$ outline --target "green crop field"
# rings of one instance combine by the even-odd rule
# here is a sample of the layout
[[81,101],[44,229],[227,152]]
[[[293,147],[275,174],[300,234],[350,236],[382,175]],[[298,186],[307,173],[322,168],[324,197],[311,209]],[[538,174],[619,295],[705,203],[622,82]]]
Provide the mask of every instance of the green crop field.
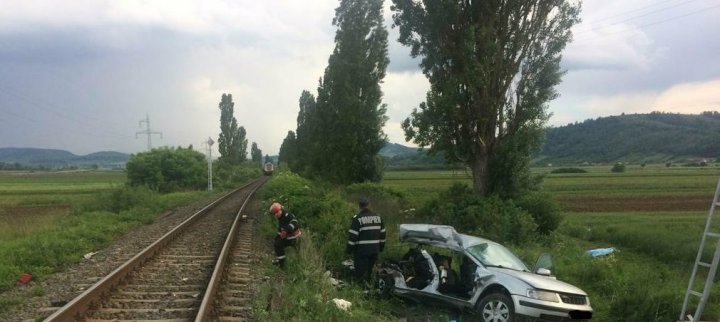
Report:
[[57,221],[64,217],[99,193],[124,184],[125,180],[125,173],[116,171],[60,171],[56,172],[0,171],[0,241],[11,240],[39,232],[46,231],[55,226]]
[[[543,250],[555,254],[558,276],[588,291],[596,312],[593,321],[670,321],[678,319],[687,285],[720,174],[720,168],[714,166],[702,167],[689,167],[657,165],[628,165],[625,172],[613,173],[610,166],[580,166],[587,173],[551,173],[552,167],[532,168],[533,174],[544,176],[539,189],[558,202],[563,210],[563,221],[553,242],[514,248],[528,261]],[[391,171],[385,173],[384,183],[405,193],[411,202],[424,202],[455,183],[471,184],[470,173],[462,171]],[[720,283],[716,283],[705,311],[705,320],[720,320]],[[584,254],[587,249],[612,247],[617,250],[612,256],[594,259]],[[720,233],[720,215],[716,214],[713,230]],[[704,253],[705,260],[710,261],[712,248],[708,246]],[[702,290],[702,273],[693,289]]]
[[125,183],[125,172],[113,171],[69,171],[47,172],[7,171],[0,171],[0,208],[10,206],[27,205],[65,204],[84,199],[88,195],[108,190]]
[[[83,254],[103,248],[117,236],[133,228],[152,222],[158,214],[199,199],[214,196],[221,192],[186,191],[164,194],[142,187],[129,187],[125,185],[126,178],[123,172],[80,171],[64,172],[39,172],[0,172],[0,260],[0,292],[12,288],[23,273],[33,272],[33,279],[41,281],[49,274],[56,272],[81,259]],[[28,298],[35,296],[33,291],[19,298],[0,295],[0,316]]]

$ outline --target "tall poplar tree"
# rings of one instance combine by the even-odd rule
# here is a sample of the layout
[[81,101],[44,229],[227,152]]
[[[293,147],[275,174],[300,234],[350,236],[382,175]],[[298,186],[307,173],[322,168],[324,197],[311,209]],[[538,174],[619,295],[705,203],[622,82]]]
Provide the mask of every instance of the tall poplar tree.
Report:
[[258,147],[257,143],[256,142],[252,142],[251,149],[251,160],[258,163],[262,162],[262,152]]
[[307,90],[303,90],[299,100],[299,110],[297,118],[296,141],[296,145],[299,147],[293,156],[294,160],[291,162],[293,165],[292,171],[299,173],[306,174],[308,167],[313,161],[312,155],[319,152],[322,144],[322,138],[317,137],[315,116],[316,106],[316,101],[314,96]]
[[246,130],[242,126],[238,127],[238,124],[234,116],[234,104],[231,94],[222,94],[221,101],[218,106],[221,112],[220,123],[220,128],[221,132],[218,139],[218,147],[220,155],[219,161],[229,164],[237,164],[246,160],[247,150]]
[[540,146],[543,135],[543,128],[548,118],[547,102],[559,96],[553,87],[560,83],[563,72],[560,68],[561,53],[571,36],[570,28],[579,21],[580,4],[572,0],[393,0],[394,25],[399,26],[401,43],[411,47],[411,56],[422,56],[421,66],[431,85],[425,101],[402,123],[406,138],[422,146],[430,146],[430,153],[444,151],[451,161],[465,162],[472,170],[474,191],[481,195],[496,194],[505,197],[514,197],[530,184],[529,169],[530,153]]
[[293,131],[288,131],[288,132],[281,145],[279,150],[278,161],[278,165],[284,163],[289,168],[293,171],[297,171],[295,165],[297,152],[297,148],[296,136]]
[[341,0],[332,24],[337,26],[334,49],[319,85],[310,133],[311,141],[316,143],[307,150],[310,161],[307,165],[310,176],[320,178],[339,183],[349,183],[380,179],[382,174],[380,159],[377,154],[387,140],[382,128],[387,119],[385,115],[386,108],[382,101],[382,93],[380,84],[385,76],[388,63],[387,34],[383,20],[383,0]]

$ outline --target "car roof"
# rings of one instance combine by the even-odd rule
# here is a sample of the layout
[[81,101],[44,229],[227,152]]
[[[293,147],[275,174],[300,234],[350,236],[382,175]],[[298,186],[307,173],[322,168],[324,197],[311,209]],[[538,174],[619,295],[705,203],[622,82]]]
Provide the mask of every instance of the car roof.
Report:
[[467,248],[478,244],[487,243],[498,244],[495,242],[487,239],[459,233],[452,226],[444,225],[422,224],[401,224],[399,227],[399,237],[401,241],[410,242],[452,249],[458,251],[462,251]]

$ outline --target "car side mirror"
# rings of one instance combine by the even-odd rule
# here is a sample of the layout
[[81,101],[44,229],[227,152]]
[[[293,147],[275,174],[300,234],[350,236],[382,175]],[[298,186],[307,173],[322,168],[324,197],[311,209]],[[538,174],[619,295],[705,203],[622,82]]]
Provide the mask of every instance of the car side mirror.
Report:
[[538,259],[535,264],[533,268],[533,272],[537,274],[544,275],[539,273],[540,269],[544,269],[550,272],[554,269],[554,265],[553,263],[552,256],[547,253],[543,253]]
[[552,276],[552,274],[551,270],[544,268],[539,268],[535,271],[535,275],[536,274],[544,276]]

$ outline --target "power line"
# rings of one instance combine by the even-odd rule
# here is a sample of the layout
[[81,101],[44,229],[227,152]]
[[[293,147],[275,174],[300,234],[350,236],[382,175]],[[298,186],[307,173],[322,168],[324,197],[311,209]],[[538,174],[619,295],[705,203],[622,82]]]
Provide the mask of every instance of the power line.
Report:
[[162,138],[162,134],[161,132],[157,132],[151,131],[149,115],[147,114],[146,113],[146,118],[142,120],[138,121],[141,128],[143,123],[143,121],[146,125],[146,130],[142,131],[136,132],[136,139],[139,133],[140,134],[145,134],[147,135],[147,139],[148,151],[152,150],[152,146],[151,139],[152,134],[159,134],[161,139]]
[[[634,12],[641,11],[648,8],[668,2],[676,0],[668,0],[639,8],[634,10],[626,11],[622,13],[607,17],[595,20],[588,24],[584,24],[584,22],[582,22],[578,25],[578,29],[585,29],[582,27],[587,27],[588,30],[583,30],[575,33],[578,34],[588,32],[599,28],[595,27],[589,27],[595,25],[599,25],[599,22],[610,20],[614,18],[623,16],[629,13]],[[626,22],[631,20],[667,10],[676,7],[692,2],[699,1],[697,0],[690,0],[660,9],[631,17],[621,21],[610,24],[611,25],[619,24],[623,22]]]
[[708,12],[709,11],[720,7],[720,5],[715,5],[695,11],[690,12],[682,15],[676,16],[666,19],[642,25],[637,26],[633,29],[627,29],[614,32],[608,33],[594,37],[590,37],[574,41],[575,43],[587,41],[605,37],[613,35],[627,32],[632,31],[635,29],[639,29],[660,24],[681,18],[696,14]]
[[[72,128],[74,131],[83,132],[83,134],[90,134],[97,137],[98,135],[109,138],[124,139],[130,138],[129,136],[116,133],[112,134],[107,134],[108,127],[104,126],[100,126],[95,123],[103,123],[104,121],[96,118],[86,117],[81,119],[74,117],[70,114],[61,112],[63,108],[35,99],[29,97],[16,91],[6,86],[0,86],[0,93],[3,93],[8,96],[24,102],[30,106],[49,112],[56,116],[73,122],[83,127],[93,126],[102,130],[102,134],[92,133],[80,130],[77,128]],[[9,113],[34,123],[37,119],[31,118],[5,110]]]

